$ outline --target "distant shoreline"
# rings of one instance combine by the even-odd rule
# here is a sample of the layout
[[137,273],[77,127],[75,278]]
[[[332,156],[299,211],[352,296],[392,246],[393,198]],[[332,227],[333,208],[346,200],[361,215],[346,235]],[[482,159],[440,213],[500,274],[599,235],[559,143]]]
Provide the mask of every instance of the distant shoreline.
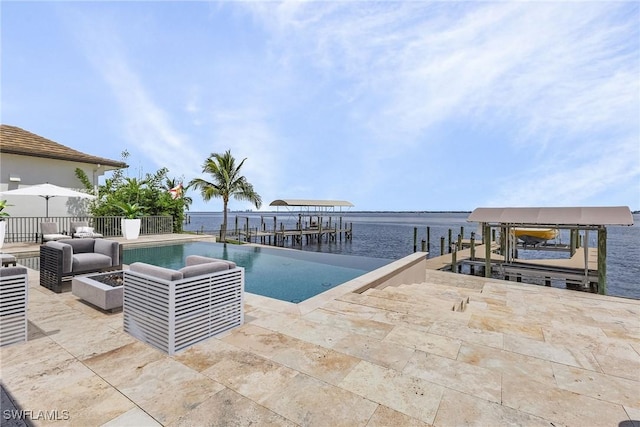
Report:
[[[345,210],[341,211],[337,210],[335,211],[308,211],[310,212],[333,213],[347,213],[351,214],[356,213],[406,213],[410,214],[431,213],[439,214],[446,213],[470,213],[473,211],[422,211],[418,210],[396,211],[387,210],[371,211]],[[250,210],[248,211],[228,211],[228,213],[235,214],[245,214],[282,213],[286,213],[290,211],[279,210],[281,211],[254,211]],[[222,213],[222,211],[190,211],[186,213],[190,215],[195,214],[203,214]],[[297,212],[307,212],[305,211],[294,211]]]

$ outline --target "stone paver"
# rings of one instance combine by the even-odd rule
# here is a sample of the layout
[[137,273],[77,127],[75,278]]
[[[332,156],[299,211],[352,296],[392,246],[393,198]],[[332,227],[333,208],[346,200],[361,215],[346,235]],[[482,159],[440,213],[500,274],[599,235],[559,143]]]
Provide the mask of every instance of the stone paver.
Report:
[[[79,301],[69,292],[55,294],[38,285],[38,272],[29,271],[29,341],[0,349],[2,385],[19,408],[32,418],[32,425],[133,426],[250,425],[307,426],[449,426],[454,425],[585,426],[640,426],[640,301],[429,271],[423,283],[388,287],[363,294],[346,293],[305,305],[305,309],[254,295],[246,297],[246,324],[219,337],[205,341],[171,357],[130,337],[122,331],[122,313],[105,313]],[[465,311],[451,311],[451,299],[469,299]],[[3,417],[3,425],[24,425],[15,417]]]

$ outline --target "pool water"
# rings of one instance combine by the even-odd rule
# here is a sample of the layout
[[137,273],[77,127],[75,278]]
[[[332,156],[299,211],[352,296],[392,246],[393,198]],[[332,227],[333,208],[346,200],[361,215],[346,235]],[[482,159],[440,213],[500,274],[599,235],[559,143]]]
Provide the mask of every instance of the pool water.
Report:
[[308,252],[261,247],[230,245],[206,242],[193,242],[189,243],[125,249],[123,255],[125,264],[136,262],[142,262],[173,269],[183,268],[186,255],[199,255],[232,261],[245,269],[245,291],[285,301],[297,303],[312,297],[391,262],[392,260],[354,256]]

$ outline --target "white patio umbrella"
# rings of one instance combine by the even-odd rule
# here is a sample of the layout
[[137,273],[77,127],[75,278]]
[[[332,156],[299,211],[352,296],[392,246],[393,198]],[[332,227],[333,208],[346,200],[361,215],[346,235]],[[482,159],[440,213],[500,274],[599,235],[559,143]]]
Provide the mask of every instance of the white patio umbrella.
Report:
[[49,199],[53,197],[73,197],[80,198],[95,199],[96,197],[90,194],[84,193],[47,183],[36,185],[0,192],[0,196],[36,196],[43,197],[46,201],[46,216],[49,217],[48,210]]

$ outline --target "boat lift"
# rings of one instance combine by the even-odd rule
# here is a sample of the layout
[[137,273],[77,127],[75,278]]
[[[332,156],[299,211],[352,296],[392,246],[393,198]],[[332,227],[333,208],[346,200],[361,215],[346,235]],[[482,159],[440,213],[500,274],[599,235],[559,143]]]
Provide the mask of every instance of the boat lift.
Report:
[[[634,224],[632,214],[628,206],[617,206],[615,207],[552,207],[530,208],[477,208],[470,215],[466,221],[479,223],[483,231],[483,242],[491,242],[491,228],[501,229],[503,238],[500,246],[504,259],[496,261],[491,258],[491,245],[485,245],[485,276],[490,277],[493,263],[502,271],[521,275],[525,272],[535,275],[549,277],[553,271],[565,277],[574,279],[581,269],[584,273],[581,278],[582,286],[587,288],[597,277],[596,289],[599,294],[606,294],[606,245],[607,233],[606,226],[615,225],[630,226]],[[579,267],[574,264],[575,259],[567,260],[523,260],[516,257],[517,242],[513,230],[520,228],[543,229],[553,228],[570,230],[572,237],[571,252],[575,250],[575,239],[580,231],[584,231],[583,261]],[[595,271],[589,267],[589,231],[597,231],[597,258]]]

